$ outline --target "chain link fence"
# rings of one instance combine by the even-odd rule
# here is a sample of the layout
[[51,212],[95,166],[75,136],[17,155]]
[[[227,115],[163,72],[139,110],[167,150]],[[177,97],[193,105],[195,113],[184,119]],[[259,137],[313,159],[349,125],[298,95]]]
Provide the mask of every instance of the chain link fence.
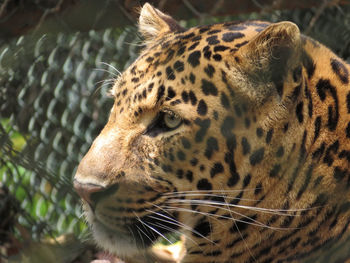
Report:
[[[138,56],[141,40],[134,26],[127,26],[122,28],[111,28],[95,31],[63,33],[30,34],[0,40],[0,262],[5,262],[11,254],[9,247],[14,246],[14,240],[20,241],[27,235],[30,239],[38,241],[45,237],[56,238],[63,234],[72,233],[77,237],[86,231],[86,226],[81,218],[80,202],[72,187],[72,177],[79,162],[104,125],[113,102],[106,94],[118,74],[118,70],[123,70]],[[284,11],[260,12],[232,17],[206,17],[202,23],[209,23],[227,20],[262,19],[273,21],[290,20],[298,24],[302,30],[329,46],[340,56],[350,62],[350,7],[346,5],[322,9],[316,8]],[[197,25],[198,18],[180,22],[186,27]]]
[[[33,239],[37,240],[46,235],[54,237],[70,232],[79,235],[85,228],[83,221],[79,219],[81,214],[79,199],[72,189],[72,176],[79,162],[106,121],[113,101],[106,96],[106,91],[112,84],[117,73],[114,68],[124,69],[137,55],[140,40],[134,28],[110,29],[102,31],[78,32],[71,34],[43,35],[39,37],[23,36],[2,44],[0,50],[1,121],[0,132],[0,180],[14,198],[10,202],[17,201],[18,223],[27,228]],[[0,220],[5,222],[7,209],[0,204],[0,209],[4,215]],[[110,64],[103,64],[108,60]]]

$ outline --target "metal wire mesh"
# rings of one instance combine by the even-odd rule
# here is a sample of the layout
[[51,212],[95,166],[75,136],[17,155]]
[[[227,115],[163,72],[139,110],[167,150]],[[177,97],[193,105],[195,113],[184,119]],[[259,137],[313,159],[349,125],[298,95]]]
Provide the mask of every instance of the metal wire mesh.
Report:
[[[71,179],[79,162],[106,121],[112,102],[106,95],[106,91],[118,73],[116,69],[122,70],[136,58],[139,50],[140,39],[134,26],[119,29],[108,29],[97,31],[36,35],[28,35],[0,42],[0,176],[1,188],[4,194],[0,196],[0,226],[4,230],[3,224],[15,219],[6,212],[9,208],[5,204],[12,203],[14,211],[18,212],[18,223],[26,227],[34,239],[39,239],[44,235],[58,236],[72,231],[78,236],[86,227],[80,218],[80,203],[71,186]],[[350,62],[350,7],[327,9],[327,13],[320,17],[314,27],[308,33],[326,43],[342,57]],[[271,21],[290,20],[296,22],[305,32],[317,9],[291,11],[276,11],[272,13],[254,14],[233,17],[237,19],[266,19]],[[186,26],[197,24],[198,19],[182,22]],[[218,22],[217,18],[209,17],[205,22]],[[7,240],[0,234],[0,246]],[[229,20],[233,18],[226,17],[219,20]]]
[[[2,88],[1,100],[0,153],[1,171],[0,178],[19,201],[27,216],[20,215],[19,222],[31,228],[34,237],[39,237],[44,231],[48,232],[52,231],[56,235],[71,231],[78,233],[82,231],[82,225],[76,223],[80,213],[79,203],[71,187],[71,178],[78,163],[106,121],[111,104],[105,92],[100,92],[96,87],[107,89],[111,81],[118,74],[112,67],[122,69],[136,57],[139,39],[134,28],[127,28],[122,31],[110,29],[100,32],[92,31],[85,33],[46,35],[36,39],[31,36],[24,36],[2,45],[0,54],[0,63],[1,67],[0,84]],[[111,66],[104,65],[103,61],[112,61]]]

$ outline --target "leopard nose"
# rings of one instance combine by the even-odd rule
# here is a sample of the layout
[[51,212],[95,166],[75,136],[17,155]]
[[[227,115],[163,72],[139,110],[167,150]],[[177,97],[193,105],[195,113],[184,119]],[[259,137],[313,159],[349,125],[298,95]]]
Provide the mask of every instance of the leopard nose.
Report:
[[93,201],[91,197],[93,193],[101,192],[106,189],[105,188],[105,187],[99,185],[88,183],[81,183],[79,182],[75,179],[73,183],[75,189],[79,196],[84,200],[91,206],[93,205]]

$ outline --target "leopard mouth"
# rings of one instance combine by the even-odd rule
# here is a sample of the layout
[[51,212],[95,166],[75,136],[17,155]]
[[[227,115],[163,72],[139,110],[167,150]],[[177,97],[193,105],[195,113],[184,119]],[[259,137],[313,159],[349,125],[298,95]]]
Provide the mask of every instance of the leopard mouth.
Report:
[[97,216],[91,214],[89,222],[90,222],[94,238],[103,247],[111,252],[121,256],[125,254],[126,255],[134,254],[146,249],[153,245],[161,238],[167,239],[167,234],[178,231],[179,224],[176,218],[178,216],[160,211],[154,211],[153,213],[138,217],[137,216],[127,223],[115,225],[106,222]]
[[[141,218],[139,218],[132,224],[128,224],[123,227],[128,229],[132,236],[135,237],[136,243],[142,247],[148,247],[152,245],[160,238],[166,238],[166,235],[178,230],[178,225],[175,225],[176,220],[172,217],[171,219],[164,220],[164,218],[158,218],[150,215],[146,215]],[[166,216],[169,218],[169,215]]]

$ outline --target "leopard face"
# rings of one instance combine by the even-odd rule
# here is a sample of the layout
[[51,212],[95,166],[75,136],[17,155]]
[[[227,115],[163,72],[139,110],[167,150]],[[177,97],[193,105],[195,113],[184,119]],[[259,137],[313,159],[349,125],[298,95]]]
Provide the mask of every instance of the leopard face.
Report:
[[348,237],[350,184],[349,164],[350,158],[350,119],[349,66],[325,47],[313,40],[301,35],[297,26],[291,22],[270,23],[258,21],[219,24],[197,27],[185,30],[170,17],[145,3],[140,16],[140,30],[146,40],[146,47],[135,62],[120,76],[113,88],[114,103],[108,122],[79,165],[74,181],[75,187],[83,199],[84,211],[97,244],[125,259],[144,252],[160,237],[165,237],[169,233],[182,233],[185,237],[186,254],[181,262],[277,262],[299,260],[303,258],[325,256],[321,248],[326,245],[332,247]]

